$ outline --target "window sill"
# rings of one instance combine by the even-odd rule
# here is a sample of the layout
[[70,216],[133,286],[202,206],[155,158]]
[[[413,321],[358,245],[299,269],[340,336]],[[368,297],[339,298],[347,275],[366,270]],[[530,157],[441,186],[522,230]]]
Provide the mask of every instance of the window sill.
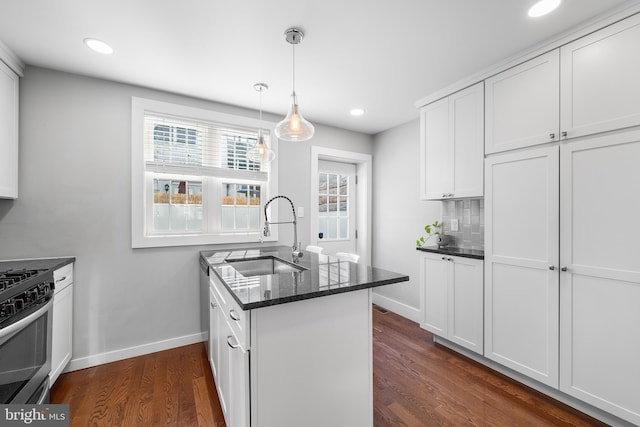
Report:
[[237,234],[209,234],[187,235],[171,235],[149,236],[132,236],[132,248],[148,248],[165,247],[186,246],[224,244],[245,243],[276,242],[279,239],[274,231],[270,237],[260,238],[262,234],[257,233]]

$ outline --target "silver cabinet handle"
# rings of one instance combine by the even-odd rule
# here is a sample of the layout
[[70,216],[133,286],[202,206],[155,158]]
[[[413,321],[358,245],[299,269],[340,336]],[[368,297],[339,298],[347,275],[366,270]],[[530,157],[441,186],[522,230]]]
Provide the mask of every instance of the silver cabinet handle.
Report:
[[448,197],[453,198],[454,196],[454,194],[453,193],[449,193],[448,196]]
[[446,257],[444,256],[441,257],[442,260],[446,260]]
[[568,271],[568,268],[565,266],[561,266],[560,270],[564,272]]
[[568,134],[567,131],[562,131],[561,134],[562,137],[565,138],[569,135]]
[[212,302],[210,302],[210,304],[211,308],[215,308],[216,306],[217,305]]
[[447,194],[442,194],[442,198],[447,198]]
[[556,267],[553,265],[549,265],[548,268],[549,270],[554,271]]
[[[230,348],[234,349],[239,347],[239,343],[236,341],[234,336],[227,336],[227,343]],[[231,339],[235,341],[235,343],[232,343]]]
[[57,283],[65,280],[66,278],[66,276],[63,276],[63,277],[55,281],[55,283]]
[[553,140],[553,138],[554,140],[556,136],[555,133],[550,133],[549,136],[549,138]]
[[237,313],[236,313],[234,309],[232,309],[229,311],[229,315],[231,319],[235,321],[239,321],[240,319],[240,318]]

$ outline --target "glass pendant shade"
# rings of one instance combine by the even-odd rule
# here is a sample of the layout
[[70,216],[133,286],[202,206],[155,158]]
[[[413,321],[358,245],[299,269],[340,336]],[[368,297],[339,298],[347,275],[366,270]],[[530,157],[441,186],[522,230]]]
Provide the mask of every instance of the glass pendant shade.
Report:
[[263,164],[269,163],[275,159],[275,154],[267,145],[264,137],[260,129],[258,140],[255,146],[254,146],[248,151],[247,156],[249,160]]
[[315,129],[313,125],[303,117],[299,111],[295,91],[291,97],[291,104],[289,108],[287,116],[280,122],[277,125],[275,129],[275,134],[279,139],[287,141],[305,141],[310,139],[314,135]]

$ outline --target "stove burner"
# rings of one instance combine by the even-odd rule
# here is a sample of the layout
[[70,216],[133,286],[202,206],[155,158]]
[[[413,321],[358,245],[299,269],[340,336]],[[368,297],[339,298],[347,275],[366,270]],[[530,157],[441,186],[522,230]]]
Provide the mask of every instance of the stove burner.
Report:
[[14,270],[10,269],[5,271],[0,271],[0,291],[11,288],[13,286],[21,282],[39,274],[41,272],[47,270],[26,270],[28,269]]

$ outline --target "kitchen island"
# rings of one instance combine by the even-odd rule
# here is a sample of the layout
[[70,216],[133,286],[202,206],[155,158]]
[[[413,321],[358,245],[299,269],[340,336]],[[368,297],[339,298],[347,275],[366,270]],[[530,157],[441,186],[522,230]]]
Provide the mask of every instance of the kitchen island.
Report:
[[409,280],[408,276],[342,260],[336,257],[306,252],[298,260],[292,257],[291,248],[283,246],[261,247],[229,251],[205,251],[201,253],[201,265],[209,278],[209,358],[225,419],[229,427],[244,426],[369,426],[373,426],[371,288]]

